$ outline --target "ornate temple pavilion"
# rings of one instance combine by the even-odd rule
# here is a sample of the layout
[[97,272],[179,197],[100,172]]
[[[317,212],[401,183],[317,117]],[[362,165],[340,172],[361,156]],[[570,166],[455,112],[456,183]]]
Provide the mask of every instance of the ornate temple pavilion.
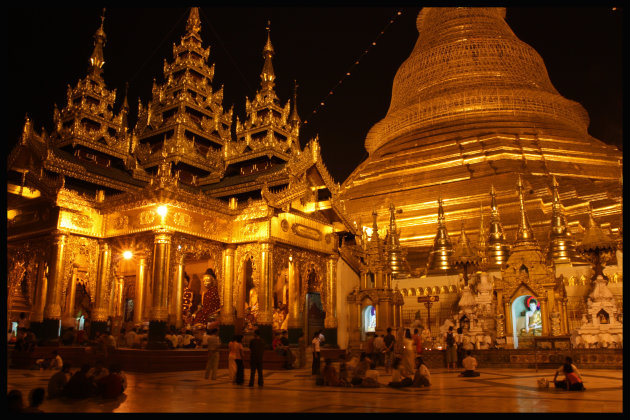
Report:
[[233,112],[223,108],[223,89],[213,89],[214,65],[208,66],[210,48],[203,46],[198,8],[191,9],[182,39],[172,47],[173,58],[164,64],[163,83],[154,82],[151,101],[138,104],[138,121],[134,128],[128,125],[129,106],[126,95],[119,110],[113,109],[118,93],[108,88],[105,79],[105,34],[103,22],[94,35],[94,46],[86,76],[67,91],[67,106],[54,110],[54,131],[37,133],[27,116],[21,139],[8,158],[8,313],[11,321],[21,312],[29,315],[31,327],[47,337],[55,337],[59,328],[89,321],[93,332],[149,323],[149,345],[163,347],[166,329],[218,324],[224,341],[257,325],[268,342],[273,330],[288,329],[292,342],[315,329],[327,328],[330,343],[336,342],[337,320],[336,309],[338,245],[342,237],[355,231],[339,205],[339,188],[323,164],[317,138],[300,147],[300,122],[295,98],[282,104],[275,92],[274,49],[268,27],[259,89],[251,100],[245,97],[247,120],[233,122]]

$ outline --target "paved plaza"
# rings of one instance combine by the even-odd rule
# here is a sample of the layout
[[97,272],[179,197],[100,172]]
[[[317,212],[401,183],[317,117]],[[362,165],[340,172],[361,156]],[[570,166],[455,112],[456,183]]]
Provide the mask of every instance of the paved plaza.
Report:
[[[100,397],[80,401],[46,400],[41,408],[46,412],[149,412],[158,413],[181,412],[480,412],[521,413],[526,412],[619,413],[623,411],[623,370],[581,369],[587,391],[573,392],[537,388],[537,378],[553,378],[553,370],[515,369],[480,369],[481,376],[476,378],[459,378],[457,373],[443,368],[431,370],[433,386],[429,388],[411,388],[393,389],[385,386],[389,379],[383,368],[379,368],[381,388],[337,388],[316,386],[309,367],[288,371],[268,371],[264,373],[265,383],[263,388],[246,386],[250,370],[245,371],[246,385],[238,386],[230,383],[226,369],[221,369],[216,381],[204,380],[204,371],[192,371],[161,373],[127,373],[128,387],[125,395],[114,401],[104,401]],[[7,373],[7,390],[20,389],[26,398],[30,389],[40,386],[45,387],[52,371],[9,369]]]

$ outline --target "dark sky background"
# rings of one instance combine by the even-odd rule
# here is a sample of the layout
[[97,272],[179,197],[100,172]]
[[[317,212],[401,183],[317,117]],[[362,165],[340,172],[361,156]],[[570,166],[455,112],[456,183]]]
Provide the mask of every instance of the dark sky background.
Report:
[[[418,36],[415,23],[419,7],[347,7],[201,8],[203,46],[211,46],[209,62],[216,64],[213,86],[215,90],[224,84],[224,109],[234,105],[235,115],[245,118],[245,96],[252,98],[259,87],[267,20],[271,20],[271,35],[276,54],[273,62],[276,75],[276,90],[283,105],[292,96],[294,78],[298,83],[298,108],[301,118],[308,121],[301,131],[301,145],[319,133],[324,160],[335,180],[341,183],[368,156],[363,145],[368,129],[385,116],[389,106],[393,79],[396,71],[412,50]],[[604,142],[622,147],[622,10],[608,6],[573,8],[507,8],[506,19],[516,36],[536,49],[545,62],[552,83],[563,96],[581,103],[591,116],[590,134]],[[8,35],[7,88],[9,151],[20,135],[26,113],[37,128],[52,129],[53,104],[65,107],[67,84],[73,86],[86,75],[88,60],[93,48],[93,35],[100,23],[101,8],[6,9]],[[134,124],[139,96],[145,105],[151,96],[152,79],[163,82],[162,62],[172,60],[172,44],[178,43],[185,30],[188,8],[107,8],[104,28],[108,38],[105,53],[104,79],[110,89],[117,88],[119,96],[116,105],[118,111],[124,92],[125,82],[129,82],[130,121]],[[331,97],[327,94],[341,80]],[[360,58],[360,65],[350,68]],[[318,108],[323,99],[327,105]]]

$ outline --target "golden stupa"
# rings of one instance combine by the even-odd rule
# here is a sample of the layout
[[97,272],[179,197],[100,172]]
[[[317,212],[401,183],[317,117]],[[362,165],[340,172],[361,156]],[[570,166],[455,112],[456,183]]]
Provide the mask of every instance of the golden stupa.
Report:
[[[506,8],[423,8],[417,18],[418,39],[410,56],[399,68],[393,83],[391,104],[386,116],[372,127],[364,141],[369,157],[357,167],[343,184],[341,195],[350,216],[356,220],[367,220],[375,209],[383,219],[391,203],[403,212],[397,219],[401,245],[409,249],[408,260],[415,271],[425,270],[437,229],[436,200],[441,197],[445,222],[449,231],[456,231],[462,219],[466,233],[479,242],[481,216],[485,213],[485,220],[492,220],[491,197],[500,211],[502,225],[508,242],[513,243],[519,223],[520,206],[514,185],[519,173],[522,178],[525,205],[532,229],[542,248],[547,250],[554,216],[554,188],[560,201],[555,203],[556,213],[562,204],[570,236],[579,242],[587,224],[589,201],[595,218],[617,237],[622,220],[621,151],[588,135],[588,112],[578,103],[564,98],[552,85],[542,58],[532,47],[518,39],[505,21]],[[481,238],[484,243],[493,238]]]

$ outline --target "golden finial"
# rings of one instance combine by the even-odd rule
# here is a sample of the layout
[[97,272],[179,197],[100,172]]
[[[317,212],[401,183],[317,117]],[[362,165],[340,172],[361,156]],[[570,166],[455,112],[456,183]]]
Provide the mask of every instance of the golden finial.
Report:
[[491,187],[491,206],[491,214],[489,228],[487,255],[489,265],[495,268],[500,267],[507,261],[509,253],[509,245],[505,237],[496,200],[496,191],[493,184]]
[[100,27],[98,28],[93,37],[94,39],[94,48],[90,58],[89,74],[100,80],[101,78],[102,68],[105,63],[103,49],[106,43],[106,35],[104,31],[105,8],[103,8]]
[[453,252],[452,246],[445,224],[445,218],[441,195],[438,199],[438,223],[437,232],[434,241],[433,250],[430,252],[427,267],[428,274],[444,273],[451,270],[450,261],[450,257]]
[[521,174],[519,174],[517,183],[519,199],[520,207],[520,217],[519,226],[517,230],[516,242],[529,242],[534,240],[533,232],[529,223],[525,209],[523,189],[523,183],[522,179]]
[[198,34],[201,29],[201,23],[199,15],[199,7],[192,7],[190,11],[189,16],[187,22],[186,29],[188,34]]

